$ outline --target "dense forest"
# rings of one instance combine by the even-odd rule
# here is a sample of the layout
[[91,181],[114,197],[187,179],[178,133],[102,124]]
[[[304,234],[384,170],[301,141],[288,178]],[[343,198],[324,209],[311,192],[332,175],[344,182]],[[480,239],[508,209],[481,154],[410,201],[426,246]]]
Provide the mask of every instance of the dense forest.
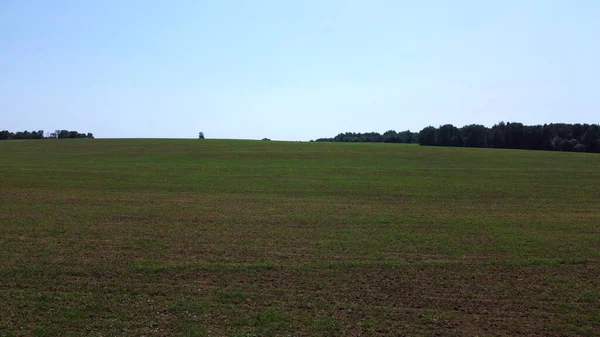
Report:
[[93,139],[94,137],[92,133],[80,133],[76,131],[61,130],[57,130],[44,136],[44,130],[34,131],[29,131],[9,132],[8,130],[4,130],[0,132],[0,140],[8,140],[15,139],[13,140],[34,139],[63,139],[84,138]]
[[321,138],[314,140],[318,142],[373,142],[396,143],[416,143],[418,139],[418,133],[411,132],[410,130],[399,132],[393,130],[389,130],[382,135],[376,132],[364,133],[353,133],[351,132],[341,133],[332,138]]
[[437,128],[429,126],[417,133],[406,131],[398,132],[391,130],[381,134],[376,132],[360,133],[347,132],[339,134],[332,138],[319,138],[314,141],[321,142],[373,142],[396,143],[417,143],[421,145],[436,146],[477,147],[565,151],[588,152],[600,152],[600,126],[596,124],[574,124],[558,123],[539,125],[524,125],[520,123],[501,122],[489,128],[478,124],[467,125],[460,128],[450,124],[443,125]]
[[520,123],[508,123],[500,122],[490,128],[476,124],[467,125],[459,128],[449,124],[443,125],[437,128],[430,126],[420,131],[418,135],[418,144],[423,145],[444,146],[506,148],[515,149],[544,150],[590,152],[600,152],[600,127],[596,124],[568,124],[562,123],[538,125],[524,125]]

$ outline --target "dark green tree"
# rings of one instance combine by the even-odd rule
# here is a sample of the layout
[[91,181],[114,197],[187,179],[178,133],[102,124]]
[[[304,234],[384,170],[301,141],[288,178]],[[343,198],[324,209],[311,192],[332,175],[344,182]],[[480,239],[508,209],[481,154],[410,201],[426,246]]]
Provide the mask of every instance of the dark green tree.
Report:
[[589,125],[581,138],[581,143],[586,146],[587,151],[592,152],[600,152],[600,129],[598,125]]
[[476,124],[472,124],[464,127],[461,129],[463,141],[464,146],[471,147],[487,147],[488,130],[485,126]]
[[551,142],[551,148],[554,150],[558,151],[562,151],[564,146],[565,141],[559,136],[555,136]]
[[420,145],[427,145],[431,146],[438,145],[436,142],[437,137],[436,136],[437,131],[435,127],[431,126],[428,126],[420,131],[418,135],[418,140]]
[[436,132],[436,145],[441,146],[463,146],[462,135],[459,129],[451,124],[446,124],[439,127]]
[[499,123],[494,125],[491,129],[489,133],[488,145],[495,148],[503,148],[506,146],[505,137],[505,131],[506,125],[503,121]]

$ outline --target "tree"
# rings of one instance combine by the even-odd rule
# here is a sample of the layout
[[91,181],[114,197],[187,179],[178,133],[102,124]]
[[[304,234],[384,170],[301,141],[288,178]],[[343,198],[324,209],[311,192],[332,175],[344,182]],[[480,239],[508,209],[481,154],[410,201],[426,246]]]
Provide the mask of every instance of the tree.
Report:
[[464,146],[469,147],[487,147],[488,130],[485,126],[476,124],[472,124],[466,126],[462,128],[462,135]]
[[506,146],[505,137],[505,131],[506,125],[503,121],[499,123],[494,125],[491,129],[489,135],[489,139],[488,143],[491,147],[498,148],[503,148]]
[[58,130],[52,133],[48,133],[45,138],[43,130],[33,131],[18,131],[14,133],[8,131],[8,130],[0,131],[0,139],[14,139],[18,140],[31,139],[58,138],[94,138],[92,133],[88,133],[87,135],[84,133],[80,133],[76,131]]
[[575,139],[580,140],[586,130],[587,127],[581,124],[577,123],[573,125],[572,124],[571,130],[572,128],[572,138]]
[[543,127],[540,125],[535,125],[533,126],[523,126],[523,133],[522,144],[521,148],[528,149],[540,150],[545,149],[548,147],[546,144],[543,134]]
[[199,132],[199,139],[205,139],[204,133],[203,132]]
[[451,124],[442,125],[438,128],[429,125],[418,133],[413,133],[408,130],[401,132],[389,130],[382,134],[375,132],[360,133],[350,132],[341,133],[332,138],[318,138],[317,142],[368,142],[407,143],[416,142],[422,145],[484,147],[545,150],[570,151],[579,151],[586,150],[590,152],[600,152],[600,126],[596,124],[574,124],[558,123],[539,125],[525,125],[513,122],[499,122],[490,128],[477,124],[466,125],[459,129]]
[[394,130],[388,130],[390,131],[386,131],[383,135],[383,142],[388,143],[400,143],[401,141],[401,139],[398,133]]
[[543,125],[542,131],[543,145],[543,149],[552,150],[553,146],[552,142],[554,139],[558,134],[558,132],[555,126],[551,124],[550,125],[546,124]]
[[410,131],[411,130],[405,130],[407,131],[403,131],[398,134],[400,138],[403,143],[412,143],[416,142],[417,138],[416,134]]
[[578,152],[585,152],[586,150],[586,146],[584,144],[578,143],[580,144],[575,145],[573,149],[573,151]]
[[586,146],[587,151],[592,152],[600,152],[600,130],[598,125],[589,125],[581,138],[581,143]]
[[438,145],[436,142],[437,137],[436,136],[437,131],[435,127],[431,126],[428,126],[420,131],[418,135],[418,140],[420,145],[430,145],[428,146]]
[[557,151],[561,151],[563,150],[565,141],[560,137],[559,136],[555,136],[552,141],[551,144],[552,149]]
[[569,139],[571,140],[563,140],[562,145],[562,150],[565,151],[573,151],[575,147],[576,146],[578,145],[578,141],[574,139]]
[[451,124],[447,124],[439,127],[436,133],[436,145],[443,146],[463,146],[462,136],[460,130],[456,127]]
[[506,148],[510,148],[519,149],[523,148],[523,141],[524,127],[522,123],[506,123],[505,134],[505,143]]
[[443,125],[436,129],[430,126],[423,129],[419,134],[419,145],[457,146],[460,142],[463,146],[478,147],[512,148],[540,150],[575,151],[600,152],[600,125],[594,124],[567,124],[563,123],[538,125],[524,125],[520,123],[509,123],[499,122],[489,129],[482,125],[473,124],[462,127],[457,134],[457,128],[450,124]]
[[398,133],[393,130],[388,130],[383,135],[377,132],[357,133],[351,132],[341,133],[332,138],[319,138],[315,141],[322,142],[375,142],[398,143],[415,142],[419,134],[410,132],[409,130]]

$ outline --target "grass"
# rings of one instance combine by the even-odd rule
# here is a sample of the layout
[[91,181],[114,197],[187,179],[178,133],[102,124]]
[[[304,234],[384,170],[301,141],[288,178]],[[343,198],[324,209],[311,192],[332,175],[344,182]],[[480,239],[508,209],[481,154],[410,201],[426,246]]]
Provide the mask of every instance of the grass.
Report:
[[592,154],[507,150],[421,147],[412,145],[309,143],[213,140],[96,140],[4,141],[0,147],[0,336],[158,336],[403,335],[510,336],[515,335],[600,336],[600,211],[600,156]]

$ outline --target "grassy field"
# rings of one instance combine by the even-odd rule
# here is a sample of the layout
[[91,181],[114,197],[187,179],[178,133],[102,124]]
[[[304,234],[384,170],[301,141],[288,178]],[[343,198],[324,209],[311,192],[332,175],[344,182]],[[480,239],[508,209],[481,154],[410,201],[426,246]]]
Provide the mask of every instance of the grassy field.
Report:
[[520,335],[557,336],[600,336],[600,154],[531,151],[420,147],[415,145],[312,143],[210,140],[96,140],[2,141],[0,145],[0,336],[356,336],[380,335],[509,336]]

